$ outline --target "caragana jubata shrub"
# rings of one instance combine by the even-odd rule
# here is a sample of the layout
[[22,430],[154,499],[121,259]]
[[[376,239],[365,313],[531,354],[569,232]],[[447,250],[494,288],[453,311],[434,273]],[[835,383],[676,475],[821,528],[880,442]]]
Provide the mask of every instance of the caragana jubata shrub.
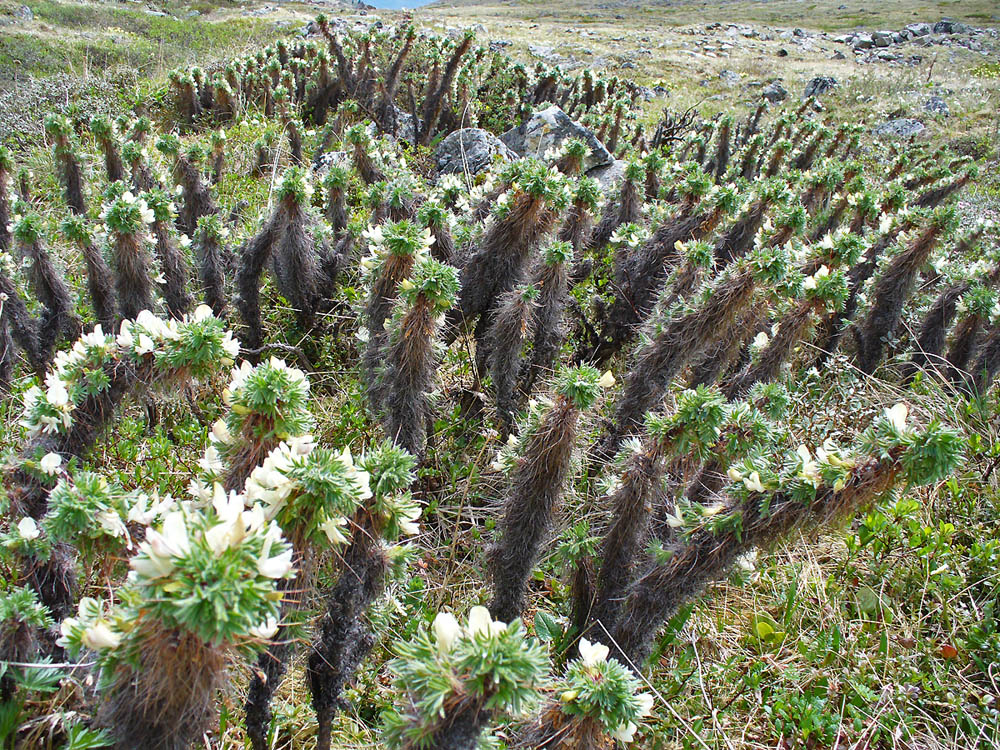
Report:
[[[334,718],[375,639],[386,635],[370,608],[406,555],[389,544],[414,531],[420,506],[415,497],[435,506],[423,544],[455,509],[454,495],[440,488],[462,442],[496,439],[481,417],[453,411],[455,393],[483,390],[495,402],[503,442],[523,424],[510,458],[544,469],[547,498],[564,470],[561,493],[577,492],[572,502],[526,511],[540,529],[551,523],[562,505],[606,513],[603,535],[576,562],[590,575],[579,602],[579,657],[553,676],[546,665],[531,693],[545,694],[533,716],[502,735],[515,747],[600,746],[631,737],[648,701],[596,644],[604,630],[640,656],[676,601],[687,601],[754,542],[738,539],[746,528],[766,544],[784,534],[744,493],[768,491],[772,508],[798,513],[795,524],[815,526],[834,502],[785,503],[790,491],[762,463],[801,463],[804,475],[825,471],[831,450],[782,448],[798,429],[798,409],[768,413],[766,390],[787,382],[793,399],[800,399],[800,369],[818,354],[841,348],[837,363],[874,359],[878,379],[892,380],[912,346],[905,333],[952,281],[916,262],[919,281],[904,289],[895,339],[858,351],[850,337],[838,338],[853,323],[861,329],[882,304],[870,279],[883,277],[925,220],[904,204],[924,210],[949,201],[972,175],[946,151],[874,145],[864,161],[851,161],[859,133],[852,127],[823,124],[807,104],[775,119],[759,107],[746,117],[664,116],[650,127],[627,114],[640,94],[632,83],[585,71],[580,77],[514,65],[505,55],[466,42],[410,35],[340,33],[328,22],[320,44],[296,39],[240,59],[214,77],[193,69],[174,77],[184,141],[167,137],[163,156],[143,151],[158,139],[144,117],[121,134],[97,120],[90,157],[100,159],[113,182],[105,204],[126,200],[126,190],[157,213],[164,164],[185,187],[175,197],[198,281],[174,283],[161,261],[165,250],[188,256],[187,241],[164,212],[139,233],[146,264],[119,264],[115,233],[105,243],[82,214],[66,224],[70,256],[51,231],[42,188],[25,174],[0,233],[17,262],[20,245],[6,231],[15,216],[33,215],[54,269],[66,261],[67,309],[116,332],[121,280],[111,267],[126,269],[125,297],[142,296],[141,265],[149,280],[145,308],[182,313],[203,298],[218,316],[233,304],[260,366],[237,368],[222,421],[213,431],[191,504],[215,520],[215,482],[245,498],[255,495],[290,545],[296,571],[272,586],[285,596],[253,638],[246,723],[254,746],[267,742],[270,692],[278,686],[294,642],[297,611],[317,599],[316,561],[333,545],[337,565],[307,659],[321,742],[336,744]],[[100,488],[92,454],[86,472],[69,461],[85,454],[124,396],[160,377],[137,360],[127,377],[121,364],[107,364],[116,396],[105,399],[79,451],[47,449],[33,437],[16,485],[13,523],[7,531],[21,574],[25,611],[3,616],[20,660],[47,648],[29,600],[67,611],[80,594],[93,593],[94,557],[122,556],[121,519],[137,544],[144,524],[160,530],[171,506],[131,513],[139,498],[113,484]],[[437,139],[467,124],[501,133],[553,102],[590,128],[627,163],[620,185],[601,186],[581,174],[580,144],[557,147],[540,160],[449,179],[425,172],[423,159],[387,136],[407,141]],[[608,415],[634,403],[624,434],[636,434],[609,472],[614,448],[591,463],[602,484],[576,476],[568,456],[591,447],[592,414],[596,433],[608,434],[599,409],[590,412],[570,438],[551,441],[552,463],[534,461],[541,443],[531,444],[547,401],[527,404],[551,368],[606,358],[628,395],[608,404]],[[980,277],[945,304],[953,316],[934,332],[946,376],[983,394],[1000,359],[989,280]],[[4,377],[13,391],[29,367],[44,373],[38,328],[57,317],[20,269],[5,263],[0,331]],[[399,724],[421,736],[470,743],[506,710],[469,706],[441,715],[421,714],[421,686],[399,682]],[[663,342],[664,368],[640,369],[627,356],[632,337],[644,336],[636,355],[660,334],[703,324],[693,355]],[[768,252],[785,268],[781,278],[759,278],[731,315],[724,308],[729,283]],[[225,206],[232,182],[275,196],[273,211],[242,226],[263,205],[191,218],[216,201]],[[517,610],[562,605],[530,590],[547,534],[520,536],[532,548]],[[261,281],[271,271],[277,292],[300,315],[294,339],[280,330],[279,311],[260,310]],[[270,349],[307,350],[318,373],[310,390],[292,370],[269,359]],[[449,320],[477,325],[473,338],[439,349],[460,326],[437,329],[458,269],[459,296]],[[86,504],[108,527],[90,524],[67,552],[73,510]],[[499,478],[467,453],[470,498]],[[321,436],[360,429],[353,455],[323,447]],[[243,154],[244,113],[264,119],[252,124],[261,157]],[[269,412],[267,399],[249,400],[248,383],[259,376],[259,393],[287,392]],[[392,259],[384,238],[404,233],[414,246]],[[356,378],[371,390],[373,409],[356,409]],[[669,552],[714,568],[683,567],[667,573]],[[717,389],[672,396],[678,383],[717,384]],[[544,256],[558,242],[570,242],[573,262]],[[350,246],[368,242],[375,256],[358,267]],[[464,506],[455,526],[461,534],[481,517]],[[368,472],[371,496],[341,477]],[[588,691],[615,685],[612,709]],[[578,654],[571,642],[552,655],[560,663]],[[11,166],[0,163],[0,183],[14,188]],[[224,233],[241,249],[230,268]],[[354,366],[356,349],[367,349],[367,368]],[[319,512],[340,497],[342,516]],[[429,327],[402,324],[418,310]],[[234,272],[237,298],[229,298],[227,272]],[[316,321],[339,316],[334,332]],[[108,633],[96,627],[89,638],[95,645]],[[322,184],[323,197],[309,195],[309,183]],[[362,317],[341,313],[371,303]]]

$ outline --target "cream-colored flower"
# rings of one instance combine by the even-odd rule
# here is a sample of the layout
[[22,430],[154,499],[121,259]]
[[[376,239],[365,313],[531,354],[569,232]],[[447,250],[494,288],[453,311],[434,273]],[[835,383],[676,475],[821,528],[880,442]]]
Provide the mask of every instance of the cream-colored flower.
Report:
[[752,346],[759,349],[766,347],[770,340],[766,332],[760,331],[754,338],[752,342]]
[[743,478],[743,482],[746,488],[751,491],[763,493],[766,490],[762,483],[758,471],[753,471],[749,476]]
[[581,638],[579,644],[579,649],[581,662],[586,666],[591,667],[606,660],[609,654],[609,649],[606,645],[599,643],[591,643],[587,638]]
[[440,612],[435,618],[432,625],[435,636],[439,654],[443,655],[449,651],[456,639],[460,637],[462,632],[461,626],[456,618],[450,612]]
[[269,640],[274,637],[278,630],[278,622],[276,618],[272,617],[268,617],[265,621],[256,626],[249,628],[249,634],[261,640]]
[[896,431],[902,432],[906,432],[906,422],[908,414],[908,408],[905,403],[901,402],[896,404],[892,407],[884,410],[885,417]]
[[97,651],[117,647],[121,641],[121,634],[113,632],[104,620],[98,620],[90,627],[85,630],[81,639],[83,643],[87,648]]
[[624,743],[628,743],[633,741],[637,728],[636,724],[632,722],[628,722],[621,725],[610,733],[612,737]]
[[55,475],[59,470],[62,464],[62,457],[58,454],[54,452],[48,452],[39,462],[39,469],[45,474],[51,476]]
[[643,717],[650,715],[654,704],[654,698],[651,694],[645,693],[640,693],[635,696],[639,704],[638,716]]
[[469,613],[467,629],[470,635],[475,636],[481,634],[490,634],[494,623],[487,608],[482,606],[474,606]]
[[598,386],[605,389],[612,387],[617,383],[613,375],[610,370],[606,370],[601,377],[598,382]]
[[21,538],[27,541],[31,541],[39,537],[40,533],[37,523],[32,517],[26,515],[17,525],[18,533]]

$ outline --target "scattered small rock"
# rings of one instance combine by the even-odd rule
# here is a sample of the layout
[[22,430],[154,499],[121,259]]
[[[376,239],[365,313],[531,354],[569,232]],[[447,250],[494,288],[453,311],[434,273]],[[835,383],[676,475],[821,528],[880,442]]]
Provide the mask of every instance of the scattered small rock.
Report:
[[741,78],[739,74],[733,71],[725,69],[720,72],[718,77],[728,86],[735,86],[739,85]]
[[23,5],[23,4],[13,10],[13,16],[17,19],[23,21],[31,21],[35,19],[32,11],[27,5]]
[[786,57],[789,55],[788,50],[784,48],[780,48],[776,53],[778,57]]
[[938,96],[932,96],[924,103],[923,107],[924,111],[936,115],[949,116],[950,112],[949,106],[945,100]]
[[807,85],[804,92],[804,98],[821,95],[839,84],[837,80],[831,76],[819,76],[812,79]]
[[773,104],[779,103],[787,98],[788,94],[787,90],[778,81],[774,81],[766,86],[762,91],[762,97],[769,102]]
[[923,123],[917,120],[909,118],[898,118],[886,122],[876,127],[873,131],[875,135],[883,136],[906,137],[912,137],[918,135],[926,129]]

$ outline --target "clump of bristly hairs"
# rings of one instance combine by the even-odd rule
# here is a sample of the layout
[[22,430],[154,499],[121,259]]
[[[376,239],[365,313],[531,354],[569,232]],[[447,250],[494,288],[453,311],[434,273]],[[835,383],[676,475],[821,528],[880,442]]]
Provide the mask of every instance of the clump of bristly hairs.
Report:
[[597,402],[602,384],[601,374],[592,366],[564,369],[555,379],[555,400],[546,408],[528,416],[538,421],[521,438],[522,454],[514,459],[510,471],[510,483],[497,529],[497,538],[488,556],[494,595],[488,608],[494,617],[508,621],[519,617],[524,610],[529,577],[539,555],[557,503],[563,492],[568,478],[581,413]]
[[350,180],[350,172],[348,168],[340,164],[332,164],[323,178],[323,186],[327,192],[327,200],[325,218],[330,225],[335,237],[339,237],[347,228],[348,220],[348,215],[346,203],[347,191]]
[[[349,450],[337,451],[317,446],[310,435],[281,442],[251,475],[246,484],[247,503],[261,502],[265,507],[268,520],[275,520],[284,531],[292,546],[295,575],[277,584],[283,595],[281,618],[282,622],[259,657],[249,688],[245,705],[247,730],[254,750],[266,750],[271,720],[271,700],[278,687],[295,644],[292,628],[300,610],[307,601],[301,594],[312,589],[315,584],[314,574],[319,553],[326,546],[344,544],[347,540],[341,530],[356,513],[360,504],[371,496],[368,473],[355,466]],[[210,459],[211,447],[205,458]]]
[[383,741],[390,750],[413,750],[417,748],[434,748],[438,750],[472,750],[480,746],[480,735],[497,713],[523,714],[536,696],[548,672],[549,664],[545,651],[537,640],[528,638],[519,619],[508,624],[493,619],[485,608],[478,606],[471,609],[465,627],[449,612],[439,612],[430,629],[424,626],[409,640],[396,643],[395,649],[398,656],[391,664],[395,687],[403,703],[383,713]]
[[104,157],[106,170],[109,182],[125,181],[126,176],[120,152],[117,127],[115,123],[102,116],[95,116],[90,123],[90,129]]
[[89,597],[81,600],[77,615],[62,622],[59,644],[75,656],[85,649],[95,653],[101,680],[101,700],[96,721],[111,729],[117,750],[140,747],[156,750],[186,750],[208,730],[214,718],[215,692],[226,687],[226,670],[230,663],[244,664],[276,630],[280,597],[275,583],[292,575],[292,552],[275,522],[267,523],[262,512],[245,509],[243,495],[228,495],[217,485],[210,505],[202,511],[186,503],[167,512],[159,528],[148,527],[138,553],[130,560],[131,574],[121,602],[111,608]]
[[616,230],[624,224],[636,223],[641,219],[643,199],[640,187],[645,177],[645,169],[641,163],[632,161],[626,165],[623,179],[617,195],[606,202],[601,216],[587,242],[587,249],[594,252],[599,252],[605,247]]
[[488,354],[485,341],[499,297],[518,283],[526,260],[543,236],[552,229],[560,213],[569,204],[570,194],[566,181],[556,170],[546,167],[543,163],[529,160],[523,164],[516,162],[510,190],[498,199],[495,211],[495,221],[486,232],[478,246],[463,264],[459,304],[449,315],[449,323],[455,327],[479,319],[476,328],[477,358],[484,363]]
[[451,230],[451,220],[447,209],[435,200],[431,199],[423,203],[417,211],[416,216],[417,223],[430,229],[433,240],[430,250],[432,257],[439,262],[454,266],[458,266],[458,256]]
[[217,207],[208,186],[202,178],[201,167],[207,156],[205,149],[198,143],[192,143],[185,152],[181,150],[181,144],[176,135],[171,133],[160,137],[155,147],[165,155],[173,158],[172,177],[175,183],[181,187],[183,200],[177,218],[177,224],[180,231],[190,237],[193,236],[198,218],[204,215],[218,213]]
[[[29,662],[38,649],[38,633],[50,627],[54,624],[51,614],[39,600],[36,593],[29,588],[20,587],[5,591],[0,601],[0,657],[7,665]],[[15,678],[16,668],[9,666],[0,678],[0,701],[5,703],[13,699],[16,686]]]
[[13,233],[22,257],[27,258],[30,264],[28,273],[35,296],[44,308],[38,326],[37,346],[43,362],[48,364],[52,359],[55,347],[60,339],[75,339],[79,334],[81,329],[79,321],[74,314],[74,303],[63,276],[57,269],[42,239],[42,219],[32,210],[28,210],[12,225]]
[[596,558],[600,563],[591,599],[589,590],[577,591],[574,605],[578,622],[586,623],[588,630],[596,624],[608,631],[613,627],[621,600],[633,576],[647,533],[656,494],[660,488],[666,467],[666,462],[674,452],[695,453],[718,436],[720,425],[727,414],[724,399],[718,391],[701,387],[682,393],[671,418],[647,413],[645,423],[645,437],[628,452],[618,485],[602,504],[610,508],[608,526]]
[[364,123],[357,123],[349,128],[345,134],[344,141],[350,147],[355,169],[363,181],[368,184],[385,181],[386,177],[384,173],[376,164],[373,157],[376,147],[368,133]]
[[556,241],[543,248],[541,262],[537,264],[531,283],[538,291],[535,313],[532,318],[533,334],[531,341],[531,357],[525,362],[520,381],[520,392],[530,396],[538,379],[552,373],[565,336],[564,316],[569,294],[569,262],[572,256],[572,249],[568,243]]
[[130,192],[126,191],[106,205],[104,216],[116,279],[116,287],[121,313],[126,318],[134,320],[142,310],[151,310],[153,305],[153,285],[151,277],[152,260],[148,247],[148,227],[155,219],[153,211],[142,198],[137,198]]
[[654,307],[668,272],[680,259],[677,243],[699,239],[711,233],[723,218],[740,204],[739,194],[733,186],[711,186],[711,179],[696,167],[680,185],[685,197],[679,213],[655,230],[646,242],[622,255],[620,263],[616,262],[615,274],[616,296],[606,313],[599,343],[587,358],[596,362],[605,362],[633,338]]
[[941,237],[951,231],[957,223],[956,213],[952,206],[933,211],[925,225],[909,243],[903,251],[889,262],[884,272],[876,281],[871,293],[873,300],[867,316],[855,330],[858,352],[858,366],[866,374],[872,374],[881,361],[887,339],[893,336],[900,321],[905,303],[910,296],[918,273]]
[[307,434],[314,423],[308,407],[309,382],[304,373],[296,368],[290,367],[282,360],[273,357],[255,367],[245,360],[240,367],[233,370],[227,396],[231,408],[226,420],[219,451],[227,466],[223,482],[227,491],[240,489],[252,472],[281,441]]
[[10,198],[12,191],[12,183],[11,172],[14,166],[12,156],[9,148],[0,143],[0,252],[7,252],[11,247],[11,230],[10,226],[12,216]]
[[430,401],[435,372],[441,359],[441,347],[438,341],[443,314],[454,304],[458,290],[458,273],[454,268],[428,258],[415,265],[411,274],[399,284],[399,297],[389,326],[390,332],[382,356],[384,364],[378,376],[384,412],[383,423],[387,436],[415,456],[422,458],[426,441],[426,431],[430,413]]
[[750,303],[757,284],[773,285],[781,282],[788,271],[791,261],[789,250],[782,244],[775,247],[765,246],[733,265],[714,281],[706,285],[698,299],[691,301],[689,311],[673,315],[668,310],[666,321],[656,323],[649,342],[640,347],[626,378],[624,390],[616,405],[614,420],[593,448],[589,457],[592,471],[615,453],[624,438],[633,432],[641,422],[646,412],[655,406],[681,368],[715,342],[731,335],[740,312]]
[[805,445],[773,460],[769,454],[754,455],[728,471],[732,483],[726,506],[696,527],[685,530],[684,540],[665,561],[657,561],[631,586],[618,621],[607,644],[635,664],[646,662],[658,627],[709,583],[726,575],[739,556],[753,547],[769,547],[797,528],[813,528],[853,514],[888,492],[900,477],[912,487],[939,481],[950,473],[962,458],[962,439],[934,422],[923,431],[910,431],[906,426],[906,405],[898,403],[862,436],[862,449],[867,456],[854,457],[842,453],[830,442],[813,455]]
[[288,167],[275,194],[278,201],[272,214],[256,235],[247,242],[241,250],[236,278],[238,295],[237,307],[248,330],[246,337],[249,351],[257,351],[262,347],[263,337],[259,298],[261,276],[270,259],[278,289],[294,309],[299,326],[305,331],[311,330],[324,290],[323,259],[314,234],[314,222],[309,210],[312,188],[305,169],[301,167]]
[[221,129],[211,132],[210,139],[212,168],[211,177],[212,184],[218,185],[222,178],[225,167],[225,147],[227,140],[227,136],[225,130]]
[[158,181],[154,176],[149,165],[145,149],[141,144],[131,140],[126,140],[122,148],[122,158],[128,166],[133,189],[140,191],[150,190],[158,185]]
[[524,345],[528,333],[533,327],[533,319],[538,291],[534,286],[518,286],[501,297],[494,323],[490,333],[488,365],[493,389],[497,415],[503,441],[513,432],[514,419],[521,402],[521,395],[517,389],[518,377],[522,370]]
[[[169,315],[175,318],[179,318],[188,311],[194,302],[188,289],[189,277],[189,270],[184,248],[175,243],[170,233],[170,225],[175,216],[174,205],[170,195],[163,189],[154,189],[141,196],[153,213],[152,231],[156,256],[162,270],[163,281],[161,285],[161,290]],[[185,235],[184,242],[189,242]]]
[[73,214],[82,215],[86,213],[86,204],[84,196],[84,180],[79,160],[76,153],[75,133],[72,124],[68,118],[57,114],[49,114],[44,121],[45,133],[54,140],[53,152],[63,187],[66,202]]
[[[910,361],[903,366],[904,382],[909,382],[924,368],[941,371],[946,361],[943,355],[949,329],[959,311],[959,304],[965,294],[978,282],[993,287],[1000,279],[1000,266],[993,257],[993,267],[981,278],[984,268],[974,268],[972,273],[963,272],[958,278],[952,277],[926,312],[919,327]],[[978,256],[975,249],[985,229],[984,225],[979,225],[962,237],[947,256],[961,259]],[[982,266],[986,261],[979,261],[974,265]]]
[[198,266],[199,277],[205,302],[210,306],[217,317],[225,318],[227,309],[227,303],[223,257],[223,251],[229,232],[217,214],[199,217],[193,245]]
[[599,204],[601,197],[600,187],[596,180],[583,176],[577,182],[573,191],[572,202],[567,217],[557,232],[557,240],[570,243],[573,251],[573,257],[570,278],[572,284],[578,283],[589,276],[593,269],[593,260],[584,256],[588,241],[593,230],[594,212]]
[[384,392],[377,376],[387,334],[386,325],[399,292],[400,285],[411,273],[415,265],[425,257],[433,240],[430,228],[422,229],[412,221],[405,220],[398,222],[389,222],[372,228],[363,233],[369,244],[369,255],[362,262],[362,266],[372,274],[372,282],[365,309],[365,322],[368,337],[364,358],[369,400],[375,414],[381,413]]
[[94,243],[92,235],[86,219],[81,216],[72,216],[61,222],[61,230],[80,250],[85,262],[90,298],[97,322],[107,331],[115,331],[121,320],[115,295],[114,280],[111,269],[99,248]]
[[326,607],[309,657],[306,675],[318,721],[317,750],[330,750],[332,721],[335,713],[347,705],[341,694],[376,640],[362,619],[369,607],[383,592],[387,575],[406,559],[406,547],[386,548],[385,543],[418,532],[417,520],[422,510],[407,490],[416,478],[416,459],[396,444],[386,440],[364,453],[356,463],[371,489],[364,495],[369,499],[359,507],[351,521],[350,544],[343,553],[340,577],[326,598]]

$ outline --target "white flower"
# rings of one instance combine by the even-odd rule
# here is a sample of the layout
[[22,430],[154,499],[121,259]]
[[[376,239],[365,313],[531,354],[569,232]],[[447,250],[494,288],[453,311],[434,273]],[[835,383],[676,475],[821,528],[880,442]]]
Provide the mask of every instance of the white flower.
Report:
[[269,640],[274,637],[278,630],[278,621],[273,617],[268,617],[265,621],[256,626],[249,629],[249,634],[262,640]]
[[213,425],[210,438],[213,442],[224,444],[227,444],[233,440],[227,424],[224,419],[218,419]]
[[829,276],[830,272],[829,268],[824,264],[818,269],[814,275],[816,279],[820,279]]
[[18,533],[21,538],[27,541],[31,541],[35,539],[40,535],[40,531],[36,522],[32,517],[25,517],[17,524]]
[[609,654],[609,649],[606,645],[599,643],[591,643],[587,638],[581,638],[579,643],[580,659],[584,665],[590,667],[602,662],[606,661]]
[[598,386],[605,389],[610,388],[614,386],[616,382],[614,377],[610,370],[607,370],[601,377],[598,382]]
[[632,742],[637,728],[636,724],[632,722],[628,722],[621,725],[611,733],[612,737],[624,743]]
[[205,304],[201,304],[194,311],[192,318],[195,322],[199,322],[211,317],[213,317],[214,314],[211,307]]
[[58,454],[53,452],[49,452],[39,461],[39,469],[47,475],[51,476],[56,474],[59,470],[62,464],[62,457]]
[[199,467],[204,471],[210,474],[220,474],[225,468],[218,450],[215,446],[210,444],[206,449],[204,456],[198,462]]
[[906,432],[906,416],[910,413],[906,405],[901,401],[891,408],[885,410],[885,417],[896,431],[901,432]]
[[812,458],[808,448],[804,445],[800,445],[796,451],[802,461],[803,465],[800,471],[800,476],[812,483],[814,487],[818,488],[821,482],[821,478],[819,473],[817,464]]
[[761,493],[766,490],[761,482],[759,474],[757,471],[752,471],[749,477],[743,477],[743,483],[748,490]]
[[267,532],[261,554],[257,562],[257,569],[259,574],[265,577],[274,579],[283,578],[292,573],[292,549],[274,557],[270,557],[270,552],[273,542],[281,539],[281,529],[276,524],[272,523]]
[[155,344],[151,338],[144,333],[140,333],[137,345],[134,350],[137,355],[143,355],[151,353],[156,349]]
[[451,647],[454,642],[462,634],[462,629],[458,621],[451,613],[445,612],[441,612],[436,616],[432,626],[435,634],[439,654],[444,655]]
[[760,331],[754,338],[752,342],[752,346],[759,349],[766,347],[769,341],[769,338],[766,332]]
[[224,351],[228,354],[230,359],[235,359],[240,350],[240,343],[238,339],[234,338],[231,332],[227,331],[221,343]]
[[88,648],[94,651],[117,647],[121,640],[122,636],[112,631],[104,621],[100,620],[84,631],[81,639],[84,645]]
[[46,399],[53,407],[60,408],[68,405],[69,401],[69,395],[64,383],[54,373],[50,373],[46,380],[47,389],[46,392]]
[[127,536],[128,532],[127,528],[119,515],[113,510],[108,509],[100,512],[96,515],[96,520],[103,530],[109,535],[115,537],[123,537]]
[[817,286],[817,282],[815,276],[808,276],[805,280],[803,284],[803,288],[807,290],[814,290]]
[[727,475],[733,482],[737,482],[742,481],[743,477],[742,473],[735,467],[730,467],[727,471]]
[[652,695],[647,693],[639,693],[635,697],[639,704],[638,716],[643,717],[650,715],[654,704],[654,699]]
[[131,350],[134,343],[134,338],[131,332],[131,323],[126,320],[121,323],[120,332],[115,340],[120,349]]
[[506,624],[500,621],[494,621],[491,617],[487,608],[480,606],[475,606],[470,610],[467,631],[470,636],[476,636],[480,634],[491,636],[497,635],[506,630]]
[[320,530],[324,532],[331,544],[336,546],[347,542],[348,540],[341,530],[346,527],[348,523],[347,519],[339,516],[334,518],[328,518],[319,525]]
[[413,536],[419,534],[419,525],[417,522],[421,514],[420,506],[414,506],[403,511],[401,515],[400,528],[403,534],[409,536]]

